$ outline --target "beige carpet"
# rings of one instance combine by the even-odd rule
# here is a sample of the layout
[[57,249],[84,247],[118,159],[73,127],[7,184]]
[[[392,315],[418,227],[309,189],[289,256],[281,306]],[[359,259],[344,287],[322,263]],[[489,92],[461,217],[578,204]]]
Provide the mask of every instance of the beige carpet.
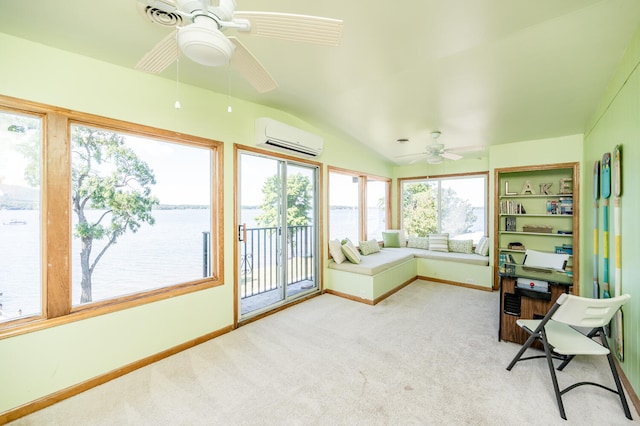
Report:
[[[417,281],[374,307],[328,295],[320,296],[248,325],[211,341],[74,397],[14,422],[20,425],[426,425],[628,425],[616,395],[595,387],[582,386],[566,394],[564,399],[568,422],[560,419],[544,359],[520,363],[509,373],[505,368],[520,346],[498,341],[498,294],[421,281]],[[561,386],[587,378],[612,385],[604,359],[582,358],[576,360],[558,375]],[[632,407],[632,413],[636,422],[639,416]]]

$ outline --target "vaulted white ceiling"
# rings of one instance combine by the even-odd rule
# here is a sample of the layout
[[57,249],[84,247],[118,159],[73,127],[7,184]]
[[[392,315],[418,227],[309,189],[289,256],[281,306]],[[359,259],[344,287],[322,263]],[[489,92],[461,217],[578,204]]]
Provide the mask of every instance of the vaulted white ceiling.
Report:
[[[335,48],[237,34],[280,84],[278,89],[261,95],[238,75],[226,68],[207,68],[183,59],[180,64],[180,81],[204,88],[288,111],[318,126],[346,134],[399,164],[410,162],[411,154],[424,152],[432,130],[443,132],[439,141],[452,150],[558,136],[583,132],[635,31],[640,27],[640,0],[400,0],[393,2],[350,0],[301,1],[297,0],[237,0],[237,10],[259,10],[324,16],[345,20],[342,44]],[[130,68],[169,31],[143,18],[136,0],[47,0],[3,1],[0,16],[1,32]],[[160,75],[175,80],[174,65]],[[395,142],[398,138],[411,139],[403,145]]]

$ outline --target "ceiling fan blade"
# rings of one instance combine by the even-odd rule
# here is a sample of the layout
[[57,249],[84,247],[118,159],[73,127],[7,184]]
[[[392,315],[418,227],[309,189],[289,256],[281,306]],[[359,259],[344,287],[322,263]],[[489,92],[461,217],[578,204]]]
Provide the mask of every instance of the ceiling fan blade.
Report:
[[418,155],[417,157],[411,160],[407,163],[405,164],[410,165],[425,161],[424,160],[424,155]]
[[340,44],[344,24],[342,20],[315,16],[292,14],[269,12],[253,12],[243,11],[234,13],[233,17],[250,21],[250,34],[266,37],[287,40],[323,45],[336,46]]
[[421,157],[426,155],[429,153],[423,152],[418,152],[420,153],[407,154],[395,156],[394,158],[401,159],[401,158],[414,157]]
[[266,69],[250,51],[235,37],[227,37],[236,47],[235,51],[231,59],[230,64],[260,93],[264,93],[275,89],[279,86],[277,83]]
[[440,155],[445,158],[451,160],[459,160],[463,158],[463,156],[452,152],[444,151],[440,154]]
[[176,61],[179,55],[179,51],[176,38],[176,31],[172,31],[152,48],[149,52],[146,53],[140,61],[136,65],[134,69],[151,73],[159,73],[166,69],[171,64]]

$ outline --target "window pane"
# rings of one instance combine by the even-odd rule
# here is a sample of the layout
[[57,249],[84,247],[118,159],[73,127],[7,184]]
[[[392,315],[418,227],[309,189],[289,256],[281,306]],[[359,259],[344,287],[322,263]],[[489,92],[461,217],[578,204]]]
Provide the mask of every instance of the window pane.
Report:
[[388,183],[384,181],[369,180],[367,182],[367,239],[373,239],[382,240],[382,232],[387,228],[386,217],[387,198],[386,200],[387,191],[386,191]]
[[438,179],[425,179],[407,180],[402,182],[402,224],[408,235],[424,236],[430,233],[449,233],[449,237],[453,239],[473,239],[476,243],[486,232],[486,202],[487,180],[485,175],[478,175]]
[[486,198],[484,177],[447,179],[441,180],[441,198],[442,202],[441,231],[449,234],[450,238],[461,239],[473,239],[476,243],[485,233],[485,205]]
[[407,236],[425,236],[429,234],[438,232],[437,197],[437,182],[423,180],[421,181],[406,181],[402,183],[402,226]]
[[42,123],[40,118],[14,114],[0,111],[0,223],[0,300],[0,322],[31,315],[39,315],[42,311],[41,231],[40,182],[42,135]]
[[210,275],[211,260],[207,256],[212,252],[209,237],[211,229],[211,177],[212,149],[137,137],[83,126],[71,126],[72,155],[72,208],[73,212],[72,267],[73,274],[72,297],[74,305],[98,301],[195,280]]
[[357,245],[359,240],[360,219],[359,204],[359,178],[354,176],[334,172],[330,172],[329,179],[329,219],[330,239],[343,239],[347,237]]

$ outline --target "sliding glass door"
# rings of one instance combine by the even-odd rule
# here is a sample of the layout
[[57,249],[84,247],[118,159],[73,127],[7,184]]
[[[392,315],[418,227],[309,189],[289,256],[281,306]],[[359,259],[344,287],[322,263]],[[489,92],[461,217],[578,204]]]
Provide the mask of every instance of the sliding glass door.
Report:
[[240,319],[275,308],[291,300],[318,289],[317,275],[318,231],[318,167],[303,163],[242,151],[238,157],[238,248],[238,291]]

